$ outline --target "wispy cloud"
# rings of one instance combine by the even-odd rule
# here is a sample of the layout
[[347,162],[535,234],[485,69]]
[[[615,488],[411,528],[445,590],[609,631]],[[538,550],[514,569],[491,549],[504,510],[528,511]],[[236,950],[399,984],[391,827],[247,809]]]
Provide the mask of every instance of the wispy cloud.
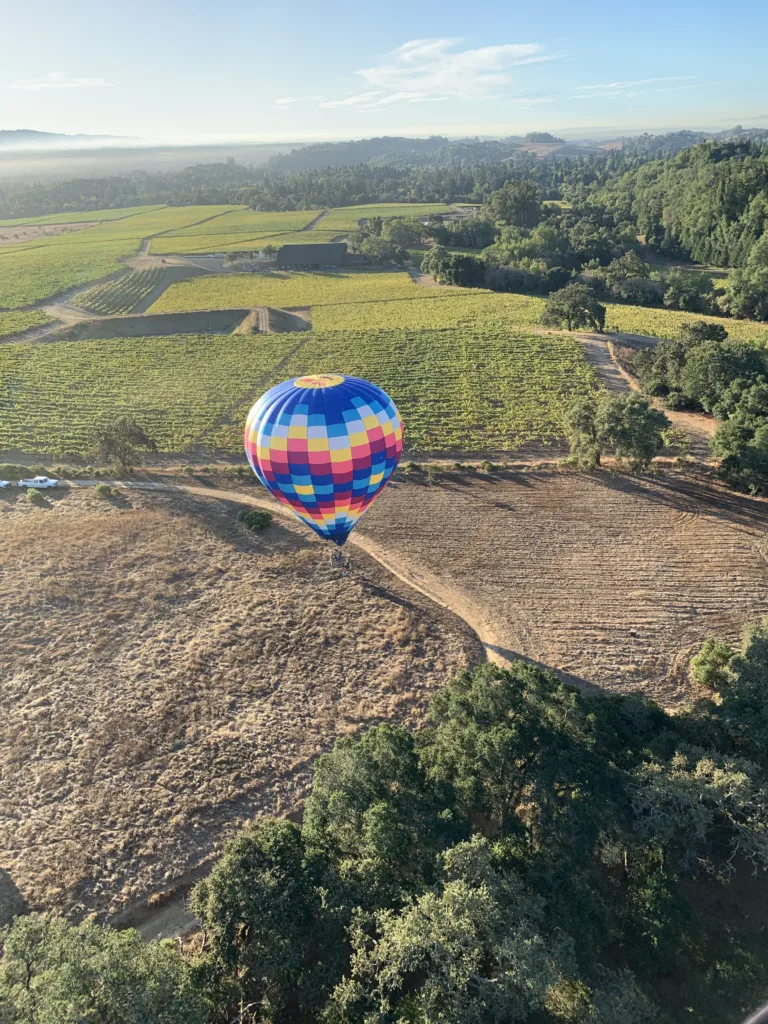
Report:
[[[664,91],[657,89],[649,90],[645,87],[672,82],[696,82],[695,76],[662,76],[642,80],[624,81],[578,86],[570,90],[570,94],[579,99],[590,99],[602,97],[621,96],[635,96],[647,91]],[[687,88],[687,86],[677,88]]]
[[387,62],[356,72],[374,89],[320,104],[325,108],[348,106],[363,110],[370,110],[398,103],[438,102],[449,99],[475,100],[492,98],[497,90],[509,87],[513,81],[508,69],[516,66],[557,59],[559,55],[542,53],[543,47],[537,43],[511,43],[470,49],[456,50],[461,40],[453,38],[411,40],[396,48]]
[[369,91],[369,92],[352,95],[341,99],[328,101],[321,104],[322,108],[334,108],[342,106],[352,106],[365,103],[369,103],[382,94],[378,91]]
[[301,96],[297,97],[291,96],[279,98],[275,100],[274,105],[277,107],[283,107],[294,104],[322,100],[324,95],[311,95],[309,96]]
[[48,89],[83,89],[107,87],[111,84],[102,78],[72,77],[63,72],[51,72],[46,75],[35,79],[19,79],[12,82],[8,88],[18,90],[36,91]]

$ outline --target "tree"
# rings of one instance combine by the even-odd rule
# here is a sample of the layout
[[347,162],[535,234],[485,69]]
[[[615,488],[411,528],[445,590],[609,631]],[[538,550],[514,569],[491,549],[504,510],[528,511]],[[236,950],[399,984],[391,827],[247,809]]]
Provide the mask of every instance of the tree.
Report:
[[647,400],[636,394],[608,397],[599,404],[595,420],[597,435],[600,443],[613,449],[618,460],[626,460],[632,473],[646,469],[655,456],[664,448],[664,433],[671,425],[666,415],[650,406]]
[[443,245],[436,245],[426,253],[422,261],[421,266],[422,271],[431,274],[437,280],[439,280],[444,271],[450,264],[452,254]]
[[768,319],[768,266],[755,266],[732,270],[728,276],[725,294],[722,304],[725,310],[735,317],[762,320]]
[[685,360],[679,372],[679,387],[689,401],[697,403],[707,412],[711,412],[732,383],[739,378],[756,382],[759,378],[768,374],[768,361],[764,352],[749,343],[733,341],[722,342],[708,341],[696,345],[689,351],[685,351]]
[[157,446],[153,439],[140,427],[132,417],[124,415],[98,426],[93,435],[93,448],[96,455],[102,462],[108,463],[114,461],[122,472],[127,472],[134,466],[137,451],[141,449],[155,451]]
[[443,263],[438,279],[444,284],[466,287],[482,287],[485,282],[486,264],[480,259],[469,255],[454,253]]
[[219,997],[226,999],[228,987],[233,990],[230,999],[257,1003],[263,1020],[271,1022],[280,1019],[286,1007],[297,1004],[307,1011],[317,1006],[326,987],[337,981],[343,962],[343,921],[333,902],[333,882],[323,859],[307,854],[299,827],[288,821],[262,818],[228,842],[210,876],[194,888],[190,903],[210,942],[209,969],[211,975],[224,974]]
[[634,250],[629,250],[622,256],[612,261],[605,269],[605,279],[610,287],[630,279],[647,279],[650,275],[649,268]]
[[567,408],[564,419],[564,430],[569,443],[571,459],[580,468],[588,470],[593,469],[600,465],[602,450],[602,445],[598,435],[596,420],[597,412],[597,402],[590,398],[580,398],[571,403]]
[[709,637],[704,643],[698,653],[691,659],[691,674],[695,681],[713,689],[719,689],[727,683],[729,677],[727,670],[735,652],[731,644]]
[[[543,906],[514,873],[499,871],[494,864],[493,850],[485,838],[476,837],[447,851],[443,858],[445,879],[440,891],[426,893],[398,912],[382,911],[375,916],[375,939],[371,937],[362,919],[353,930],[353,973],[335,990],[326,1019],[330,1024],[379,1023],[396,1020],[416,1020],[424,1024],[465,1021],[484,1023],[527,1021],[534,1011],[545,1008],[558,985],[562,989],[576,969],[568,940],[548,938],[543,932]],[[585,1001],[583,988],[571,984],[570,1010],[578,1010]]]
[[118,931],[89,922],[74,926],[62,919],[33,914],[16,918],[10,928],[0,935],[3,954],[0,964],[0,1017],[5,1024],[82,1024],[86,1021],[101,1024],[135,1024],[141,1020],[153,1024],[205,1024],[211,1006],[195,986],[192,973],[173,943],[148,942],[135,930]]
[[506,181],[502,188],[490,195],[485,211],[492,221],[520,228],[533,228],[541,219],[541,206],[537,187],[535,182],[529,179]]
[[267,245],[261,250],[263,254],[268,260],[272,260],[276,257],[278,250],[276,246],[271,244]]
[[[533,844],[555,842],[560,826],[568,832],[570,849],[593,841],[579,813],[590,806],[592,797],[599,792],[606,768],[592,757],[587,743],[580,742],[588,726],[577,691],[561,682],[554,674],[518,661],[507,671],[488,665],[460,674],[434,698],[429,709],[434,728],[424,736],[420,759],[431,780],[452,786],[459,809],[470,818],[487,820],[489,833],[505,836],[529,835]],[[589,791],[573,792],[590,776]]]
[[397,904],[407,893],[418,892],[434,880],[435,855],[451,841],[463,837],[465,824],[454,819],[449,798],[440,788],[428,784],[416,751],[412,733],[395,725],[381,725],[370,730],[358,741],[344,739],[337,741],[332,752],[320,758],[316,766],[313,787],[305,807],[303,833],[308,847],[338,864],[341,877],[354,886],[362,906]]
[[719,470],[720,476],[729,486],[756,494],[768,494],[768,420],[763,420],[755,430],[751,428],[734,416],[720,425],[711,443],[713,454],[722,459]]
[[372,263],[380,265],[392,262],[401,264],[407,260],[408,256],[407,251],[398,247],[392,242],[382,237],[371,235],[364,239],[360,244],[360,251],[366,255]]
[[729,662],[729,683],[722,690],[719,703],[710,703],[709,708],[710,714],[725,730],[739,753],[763,765],[768,765],[768,618],[760,624],[751,624],[745,628],[740,648]]
[[598,300],[593,289],[586,285],[573,283],[549,295],[541,323],[547,326],[560,327],[564,324],[570,332],[584,327],[600,332],[604,330],[606,312],[605,308]]
[[711,278],[704,274],[675,268],[665,274],[663,278],[664,290],[664,305],[669,308],[692,311],[698,311],[704,309],[707,304],[706,297],[711,295],[712,289]]
[[682,324],[677,335],[679,339],[688,345],[698,344],[705,341],[723,342],[728,338],[728,332],[723,325],[702,320]]
[[405,249],[421,244],[425,228],[416,218],[395,217],[384,222],[382,227],[381,236],[398,248]]

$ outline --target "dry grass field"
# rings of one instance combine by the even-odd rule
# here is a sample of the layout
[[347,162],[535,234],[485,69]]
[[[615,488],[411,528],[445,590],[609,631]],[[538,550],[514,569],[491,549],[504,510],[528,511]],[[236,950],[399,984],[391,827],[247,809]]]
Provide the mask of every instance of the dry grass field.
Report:
[[685,672],[688,654],[709,635],[737,638],[743,624],[768,613],[768,501],[755,500],[670,472],[638,478],[601,472],[590,476],[548,469],[495,477],[448,475],[434,483],[397,482],[363,520],[357,532],[375,542],[388,563],[474,621],[500,657],[524,656],[561,670],[575,681],[611,690],[640,691],[672,709],[692,696]]
[[261,810],[283,812],[290,808],[308,782],[311,760],[339,736],[385,718],[418,722],[430,692],[461,667],[483,656],[476,639],[463,623],[384,575],[373,562],[356,565],[364,576],[340,577],[328,568],[326,549],[303,528],[279,521],[257,537],[237,522],[233,505],[181,495],[130,495],[110,503],[88,491],[65,493],[38,510],[21,498],[0,498],[0,863],[30,905],[61,907],[72,913],[112,911],[158,890],[217,851],[229,831]]
[[[535,469],[494,474],[449,472],[431,481],[395,480],[355,533],[401,580],[353,546],[353,573],[343,578],[328,569],[324,547],[301,526],[281,517],[262,535],[249,534],[235,519],[235,504],[193,494],[131,491],[109,502],[86,490],[61,494],[39,510],[18,496],[0,498],[0,617],[3,654],[0,671],[0,864],[31,905],[63,907],[71,913],[112,912],[162,889],[215,854],[229,831],[260,811],[287,812],[307,787],[312,759],[338,736],[383,719],[419,722],[429,694],[460,667],[483,658],[482,647],[460,616],[481,634],[492,657],[503,660],[520,655],[555,668],[578,684],[648,694],[674,710],[694,696],[685,671],[688,656],[707,635],[735,637],[744,623],[768,613],[768,503],[730,494],[704,479],[667,470],[643,478]],[[434,596],[457,615],[425,599],[409,583]]]

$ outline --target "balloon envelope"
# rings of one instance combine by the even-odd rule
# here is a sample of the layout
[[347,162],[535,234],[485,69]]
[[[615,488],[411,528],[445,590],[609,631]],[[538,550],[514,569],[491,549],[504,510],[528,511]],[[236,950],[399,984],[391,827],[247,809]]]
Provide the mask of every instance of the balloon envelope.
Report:
[[334,374],[321,374],[290,379],[272,388],[257,401],[248,415],[245,431],[245,451],[253,470],[267,489],[321,536],[342,545],[357,522],[384,487],[399,461],[403,442],[403,425],[395,404],[384,391],[364,379]]

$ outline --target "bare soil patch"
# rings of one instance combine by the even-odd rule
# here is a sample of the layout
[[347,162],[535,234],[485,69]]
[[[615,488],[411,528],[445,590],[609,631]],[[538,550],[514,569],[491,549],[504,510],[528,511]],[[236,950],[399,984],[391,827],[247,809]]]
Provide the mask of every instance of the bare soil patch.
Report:
[[430,693],[457,670],[483,657],[478,640],[460,620],[393,580],[362,555],[355,556],[356,573],[345,577],[328,568],[326,548],[300,525],[277,520],[264,534],[253,535],[235,520],[237,505],[189,495],[131,492],[113,502],[98,499],[88,490],[47,498],[47,508],[36,508],[15,495],[0,500],[0,615],[3,657],[0,663],[0,864],[10,888],[31,906],[55,906],[76,915],[89,911],[112,912],[163,889],[216,854],[228,833],[259,812],[286,812],[308,787],[313,759],[339,736],[381,720],[421,721]]
[[132,314],[107,317],[88,317],[50,335],[45,340],[50,341],[162,336],[177,334],[228,334],[233,332],[249,313],[249,309],[232,309],[179,313],[136,315]]
[[0,227],[0,246],[12,245],[58,235],[96,226],[100,222],[94,221],[92,222],[80,222],[69,224],[25,225],[9,227]]

